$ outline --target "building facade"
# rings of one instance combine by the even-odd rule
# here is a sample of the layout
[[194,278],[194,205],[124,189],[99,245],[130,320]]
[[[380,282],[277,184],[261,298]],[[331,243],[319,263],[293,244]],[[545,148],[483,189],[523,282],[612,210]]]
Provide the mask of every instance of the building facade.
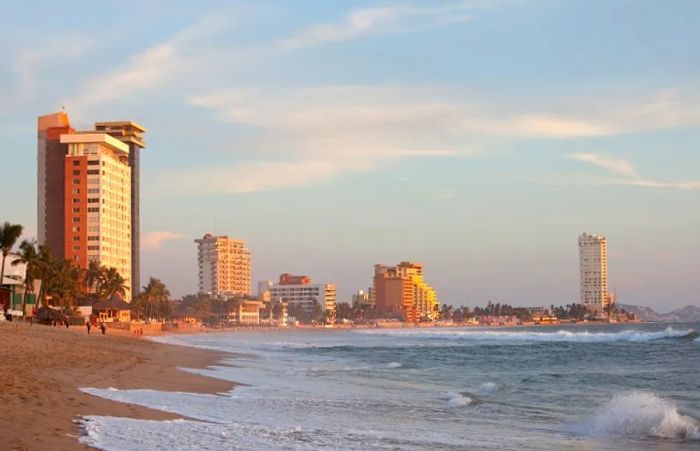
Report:
[[143,126],[131,121],[118,121],[114,122],[95,122],[95,130],[108,134],[125,143],[129,148],[128,161],[130,169],[131,189],[131,206],[130,210],[131,222],[131,266],[132,298],[136,297],[140,291],[140,176],[140,152],[146,147],[143,136],[146,130]]
[[[134,181],[135,170],[138,179],[138,150],[144,147],[143,138],[144,128],[132,122],[97,123],[94,130],[78,131],[71,127],[68,115],[63,112],[38,117],[37,152],[37,232],[39,244],[46,245],[54,257],[73,260],[80,268],[87,268],[90,261],[97,261],[100,265],[117,269],[126,282],[128,300],[138,293],[139,275],[138,180]],[[124,130],[119,132],[107,124],[120,124]],[[138,227],[134,231],[135,220]]]
[[605,237],[583,233],[578,239],[579,253],[580,295],[580,303],[584,305],[593,313],[600,316],[615,302],[614,295],[609,291],[608,278],[608,268],[607,241]]
[[311,278],[307,276],[295,276],[285,273],[280,276],[278,283],[270,286],[270,297],[273,302],[279,302],[286,303],[287,306],[296,306],[301,308],[307,312],[312,312],[315,303],[326,313],[327,318],[334,318],[336,309],[336,288],[334,284],[314,284]]
[[423,279],[423,268],[420,264],[409,262],[402,262],[398,265],[392,267],[379,264],[375,265],[373,294],[375,299],[375,304],[379,314],[383,316],[397,318],[410,322],[417,322],[423,320],[433,320],[437,318],[437,308],[439,304],[435,290]]
[[215,297],[240,296],[250,296],[252,283],[251,274],[251,255],[244,240],[231,239],[227,236],[215,236],[207,234],[201,239],[194,240],[198,247],[198,289],[200,294],[209,294]]

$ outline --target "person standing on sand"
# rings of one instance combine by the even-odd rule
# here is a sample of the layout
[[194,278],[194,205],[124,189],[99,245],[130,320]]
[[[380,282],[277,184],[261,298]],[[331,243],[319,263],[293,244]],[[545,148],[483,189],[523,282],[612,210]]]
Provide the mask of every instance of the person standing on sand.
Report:
[[85,322],[87,330],[87,335],[90,335],[91,327],[91,322],[88,320]]
[[102,334],[105,335],[106,333],[106,326],[103,320],[100,324],[100,329]]

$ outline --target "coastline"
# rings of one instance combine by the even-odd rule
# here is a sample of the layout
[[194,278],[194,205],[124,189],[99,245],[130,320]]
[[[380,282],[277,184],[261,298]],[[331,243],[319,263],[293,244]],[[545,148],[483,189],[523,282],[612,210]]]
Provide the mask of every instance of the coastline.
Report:
[[128,334],[99,334],[94,331],[89,337],[83,327],[75,326],[68,329],[46,326],[3,322],[0,326],[0,397],[6,419],[3,429],[3,443],[8,449],[35,450],[92,449],[78,441],[81,431],[76,421],[82,415],[106,415],[139,419],[162,420],[182,418],[178,415],[138,406],[105,400],[79,391],[84,387],[132,389],[136,388],[214,394],[231,390],[236,385],[230,382],[182,371],[178,367],[203,368],[214,364],[231,354],[134,338]]

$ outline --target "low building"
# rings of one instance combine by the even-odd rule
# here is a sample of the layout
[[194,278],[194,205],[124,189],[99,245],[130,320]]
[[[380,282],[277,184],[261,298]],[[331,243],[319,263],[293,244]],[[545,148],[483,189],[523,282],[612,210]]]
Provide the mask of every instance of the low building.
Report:
[[298,276],[294,276],[290,274],[282,274],[279,279],[279,283],[275,284],[270,287],[270,297],[273,302],[281,302],[286,303],[287,308],[297,307],[302,309],[305,313],[312,313],[314,309],[314,305],[318,305],[321,311],[325,313],[330,322],[334,321],[336,306],[336,288],[334,284],[313,284],[311,278],[304,275]]
[[260,325],[260,311],[263,307],[263,302],[256,300],[240,300],[238,307],[238,316],[237,320],[238,324],[243,325]]
[[92,306],[92,314],[98,321],[111,322],[131,322],[131,305],[115,294],[111,299],[99,301]]

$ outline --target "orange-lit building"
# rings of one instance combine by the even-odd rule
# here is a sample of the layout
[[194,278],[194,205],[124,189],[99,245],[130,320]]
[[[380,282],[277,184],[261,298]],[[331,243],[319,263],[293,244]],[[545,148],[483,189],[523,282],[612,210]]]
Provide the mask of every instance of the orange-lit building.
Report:
[[399,318],[408,322],[417,322],[421,320],[433,320],[437,318],[437,308],[438,302],[435,290],[423,280],[423,268],[420,264],[402,261],[399,265],[392,267],[379,264],[375,265],[374,280],[374,289],[375,304],[379,314],[386,317]]
[[214,236],[208,233],[203,238],[194,240],[197,245],[198,253],[198,287],[199,293],[211,295],[215,297],[250,296],[252,283],[251,274],[251,254],[244,240],[233,239],[226,236]]
[[103,266],[115,268],[126,281],[127,293],[131,293],[133,282],[132,263],[134,252],[139,253],[132,246],[133,231],[132,226],[133,213],[132,204],[132,168],[130,164],[130,145],[103,131],[77,131],[71,127],[67,113],[62,112],[38,117],[38,195],[38,243],[47,245],[54,257],[73,260],[80,267],[87,268],[90,261],[96,261]]

